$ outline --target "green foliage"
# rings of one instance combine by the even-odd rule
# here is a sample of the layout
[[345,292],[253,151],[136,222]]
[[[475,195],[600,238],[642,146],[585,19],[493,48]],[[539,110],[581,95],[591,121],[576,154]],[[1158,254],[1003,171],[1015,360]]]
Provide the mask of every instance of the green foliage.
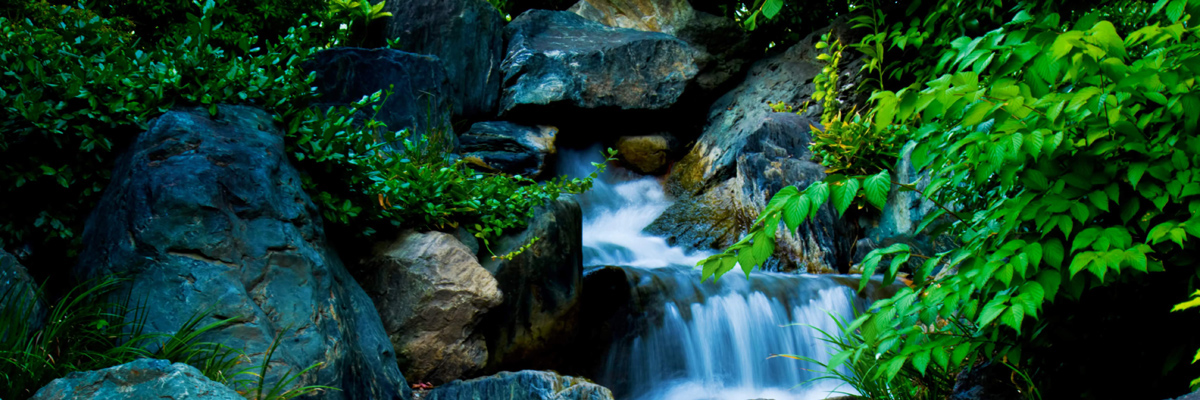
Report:
[[[284,36],[300,21],[306,23],[322,21],[320,10],[327,7],[327,0],[226,0],[209,15],[215,24],[221,24],[222,28],[211,33],[206,40],[214,46],[237,52],[239,42],[244,38],[256,36],[263,42],[276,42],[279,37]],[[195,33],[188,25],[194,21],[189,16],[207,0],[106,0],[93,4],[97,11],[106,17],[123,19],[132,24],[132,29],[143,42],[141,48],[154,47],[158,42],[175,37],[184,37]],[[331,25],[337,20],[327,20]]]
[[[596,170],[587,177],[571,179],[560,177],[540,183],[526,177],[474,171],[466,160],[449,160],[442,148],[448,128],[432,129],[418,135],[404,130],[389,133],[384,125],[372,118],[360,129],[349,129],[344,123],[358,110],[383,100],[383,93],[377,93],[343,109],[330,109],[313,129],[300,129],[294,150],[296,159],[313,163],[309,170],[320,170],[349,189],[335,193],[311,186],[326,219],[349,225],[353,220],[367,225],[366,234],[373,234],[370,224],[421,229],[444,229],[462,226],[485,243],[504,234],[526,226],[536,207],[555,200],[561,193],[580,193],[589,189],[593,181],[604,169],[605,163],[595,163]],[[615,159],[615,151],[609,149],[607,162]],[[369,205],[366,214],[360,205]]]
[[71,22],[57,25],[41,25],[28,20],[21,22],[0,21],[0,127],[5,139],[0,145],[0,156],[7,160],[0,172],[0,186],[9,194],[0,206],[0,245],[8,246],[26,241],[73,240],[82,227],[83,217],[94,207],[106,182],[116,151],[146,129],[149,121],[175,106],[200,105],[215,113],[217,104],[251,103],[265,107],[293,132],[302,124],[315,124],[314,112],[306,108],[316,95],[311,87],[312,77],[303,73],[298,64],[323,41],[309,38],[309,24],[293,29],[281,42],[255,49],[255,38],[240,37],[235,45],[249,55],[236,56],[205,44],[209,35],[217,29],[210,18],[217,8],[211,0],[201,10],[204,15],[180,27],[190,29],[163,41],[160,47],[148,50],[135,49],[115,21],[103,18],[73,19],[73,9],[62,8],[59,16]]
[[[869,399],[938,400],[947,398],[952,391],[959,364],[949,364],[949,354],[934,352],[923,354],[921,363],[902,364],[895,380],[884,379],[875,372],[885,368],[894,368],[896,364],[884,364],[881,360],[894,359],[899,350],[895,343],[868,342],[868,338],[864,336],[861,326],[866,319],[862,317],[850,322],[841,316],[829,313],[839,329],[834,332],[828,332],[814,326],[804,325],[817,331],[830,351],[830,360],[826,362],[803,356],[780,354],[770,356],[795,359],[815,364],[822,368],[819,372],[825,374],[813,380],[834,380],[852,388],[853,392],[838,391],[839,394]],[[879,340],[878,335],[870,340]]]
[[[1200,0],[1161,0],[1154,5],[1144,19],[1163,23],[1138,24],[1123,32],[1101,12],[1066,11],[1077,17],[1066,21],[1049,3],[1018,3],[1010,9],[972,3],[945,0],[908,8],[914,21],[894,24],[886,37],[899,49],[918,48],[930,57],[880,66],[880,83],[886,86],[908,77],[916,80],[896,91],[876,90],[873,129],[890,129],[909,141],[915,167],[930,174],[931,182],[921,193],[939,206],[919,227],[945,216],[952,219],[948,232],[960,241],[960,248],[929,256],[914,254],[905,244],[872,251],[861,266],[868,275],[884,264],[885,281],[891,281],[911,256],[924,259],[912,272],[913,286],[875,304],[859,325],[863,339],[856,349],[881,356],[870,378],[892,380],[910,366],[925,374],[931,359],[953,368],[973,356],[1008,361],[1016,376],[1025,377],[1024,393],[1035,397],[1045,376],[1027,374],[1039,361],[1036,354],[1047,345],[1046,329],[1070,316],[1047,314],[1048,306],[1084,302],[1086,293],[1115,285],[1148,284],[1150,276],[1167,271],[1199,271],[1187,254],[1195,254],[1194,237],[1200,237],[1200,140],[1194,135],[1200,120],[1200,97],[1194,89],[1200,69],[1200,41],[1187,21],[1200,13]],[[702,261],[704,278],[731,271],[735,259],[747,272],[770,255],[774,233],[781,220],[791,230],[828,200],[842,213],[855,191],[871,194],[857,177],[833,176],[802,191],[790,186],[776,194],[745,238],[724,252]],[[882,55],[878,36],[867,39]],[[917,190],[911,183],[899,183],[904,190]]]
[[236,390],[248,400],[286,400],[317,393],[326,390],[340,390],[333,387],[319,385],[295,386],[295,381],[311,371],[320,367],[323,363],[315,363],[296,373],[290,369],[281,376],[277,376],[273,384],[268,384],[268,378],[271,367],[270,363],[284,336],[291,328],[286,328],[279,331],[274,338],[260,365],[256,367],[249,368],[235,374],[234,376],[247,375],[249,379],[233,379],[226,383]]

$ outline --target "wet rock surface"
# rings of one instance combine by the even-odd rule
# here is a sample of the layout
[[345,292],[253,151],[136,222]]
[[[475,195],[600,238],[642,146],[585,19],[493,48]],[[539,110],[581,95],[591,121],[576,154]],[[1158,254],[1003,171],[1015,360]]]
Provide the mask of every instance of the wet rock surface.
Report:
[[407,399],[410,395],[373,302],[350,275],[327,242],[317,207],[302,189],[300,173],[288,163],[283,136],[270,115],[256,108],[221,105],[215,117],[199,107],[172,111],[152,121],[149,127],[116,162],[111,181],[83,233],[84,249],[74,273],[83,280],[113,274],[128,274],[131,291],[152,300],[145,311],[145,332],[173,332],[189,317],[207,309],[212,315],[202,325],[220,317],[235,317],[238,321],[210,333],[206,338],[251,353],[251,363],[259,363],[277,334],[287,330],[272,360],[273,371],[298,371],[319,362],[323,367],[298,379],[297,385],[326,385],[342,389],[323,394],[326,399]]
[[459,151],[472,165],[490,171],[495,171],[532,178],[541,177],[548,167],[548,162],[556,152],[555,139],[558,132],[557,128],[550,126],[526,126],[502,121],[474,123],[470,129],[459,137],[460,145]]

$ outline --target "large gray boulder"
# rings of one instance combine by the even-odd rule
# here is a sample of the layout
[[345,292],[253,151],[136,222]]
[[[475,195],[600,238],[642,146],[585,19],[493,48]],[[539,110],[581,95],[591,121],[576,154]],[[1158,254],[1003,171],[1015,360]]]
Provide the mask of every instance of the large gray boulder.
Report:
[[558,129],[552,126],[528,126],[500,121],[474,123],[467,132],[459,137],[460,144],[459,151],[472,165],[486,170],[497,171],[536,179],[546,171],[549,158],[557,152],[555,142]]
[[502,372],[494,375],[463,381],[456,381],[436,388],[429,393],[425,400],[470,400],[493,399],[518,400],[612,400],[613,396],[608,389],[590,382],[582,378],[563,376],[547,371],[524,370],[517,372]]
[[457,143],[451,124],[451,116],[455,108],[455,103],[445,67],[439,57],[411,53],[384,48],[370,49],[338,47],[318,52],[304,63],[305,71],[316,73],[315,85],[321,95],[317,107],[324,108],[355,102],[378,91],[393,91],[382,104],[378,114],[373,114],[369,108],[357,116],[361,121],[373,115],[375,119],[386,124],[389,131],[407,130],[412,134],[421,134],[452,151]]
[[504,19],[494,7],[484,0],[393,0],[386,3],[384,10],[394,15],[386,20],[385,37],[396,41],[400,49],[412,53],[436,55],[444,64],[455,101],[455,113],[468,118],[483,117],[495,113],[499,98],[501,81],[500,64],[504,57]]
[[629,110],[648,110],[668,108],[678,101],[688,83],[697,73],[690,47],[685,42],[666,34],[608,27],[565,11],[530,10],[515,18],[505,29],[509,39],[506,57],[502,65],[504,80],[500,114],[526,114],[543,112],[546,105],[583,109],[610,108]]
[[613,27],[665,33],[676,37],[688,43],[693,51],[693,58],[699,69],[695,81],[699,88],[707,91],[718,87],[738,73],[747,62],[748,34],[733,20],[695,10],[687,0],[580,0],[568,10],[587,19]]
[[220,105],[214,117],[201,107],[171,111],[152,121],[147,132],[140,134],[115,164],[110,182],[85,228],[82,239],[84,248],[74,274],[80,279],[127,273],[131,292],[149,299],[144,316],[146,333],[175,331],[187,318],[206,310],[214,317],[236,317],[238,321],[210,333],[205,340],[223,343],[251,354],[252,364],[258,364],[278,333],[287,332],[271,363],[276,375],[322,363],[322,367],[302,377],[296,384],[333,386],[342,390],[325,393],[326,399],[409,399],[410,392],[397,366],[393,350],[372,301],[349,274],[327,242],[318,208],[302,189],[300,173],[288,162],[283,136],[268,113],[249,107]]
[[569,358],[572,352],[563,347],[570,343],[570,334],[577,326],[580,318],[579,306],[582,283],[582,219],[580,206],[573,197],[565,197],[535,209],[535,216],[525,230],[507,235],[491,242],[491,251],[498,255],[507,254],[530,242],[536,236],[539,240],[523,252],[508,260],[487,257],[480,264],[495,276],[504,295],[503,303],[490,311],[481,326],[488,342],[489,356],[488,371],[553,368],[562,358]]
[[44,300],[39,294],[38,285],[25,267],[11,254],[0,248],[0,315],[12,315],[13,319],[3,318],[4,320],[21,321],[20,326],[8,326],[0,327],[0,341],[11,334],[29,333],[41,329],[46,319],[48,308]]
[[441,384],[461,377],[482,368],[487,360],[487,349],[482,335],[475,332],[476,326],[485,311],[501,303],[502,297],[495,278],[479,264],[473,252],[453,235],[436,231],[423,233],[409,231],[401,234],[397,240],[382,244],[376,248],[374,257],[364,265],[358,276],[379,310],[385,327],[395,349],[401,367],[409,381]]
[[164,399],[185,400],[244,400],[245,398],[232,389],[207,378],[197,369],[186,364],[154,359],[140,359],[125,364],[94,371],[74,372],[63,378],[55,379],[36,393],[30,400],[71,400],[78,399],[101,400],[160,400]]

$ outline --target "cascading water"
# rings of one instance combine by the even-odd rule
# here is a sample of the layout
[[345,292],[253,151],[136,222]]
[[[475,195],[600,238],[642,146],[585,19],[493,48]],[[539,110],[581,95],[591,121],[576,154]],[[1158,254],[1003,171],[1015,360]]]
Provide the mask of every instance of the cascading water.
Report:
[[[767,359],[771,354],[794,354],[827,361],[827,351],[815,328],[836,333],[836,325],[828,313],[847,317],[866,306],[849,286],[827,277],[763,273],[753,273],[748,279],[734,272],[717,283],[701,283],[698,271],[691,267],[710,254],[669,246],[664,239],[641,232],[670,205],[657,178],[639,176],[623,171],[612,171],[599,178],[591,191],[579,197],[583,210],[584,266],[619,266],[637,298],[630,301],[639,305],[628,331],[613,342],[596,381],[612,389],[619,399],[669,400],[826,399],[835,383],[826,381],[801,385],[818,375],[805,369],[819,366],[784,358]],[[560,171],[577,177],[590,171],[590,163],[600,161],[598,148],[581,153],[566,152]]]

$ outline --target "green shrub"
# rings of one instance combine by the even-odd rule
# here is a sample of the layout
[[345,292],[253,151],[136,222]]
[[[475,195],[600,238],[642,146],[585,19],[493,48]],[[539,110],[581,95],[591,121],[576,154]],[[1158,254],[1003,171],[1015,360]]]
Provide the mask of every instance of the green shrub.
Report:
[[[920,266],[910,270],[914,285],[872,305],[872,311],[853,322],[847,334],[861,334],[862,342],[838,352],[837,360],[854,360],[853,354],[877,356],[878,367],[867,378],[891,381],[912,368],[923,376],[969,364],[972,359],[991,359],[1014,368],[1014,386],[1026,395],[1104,397],[1116,378],[1134,380],[1152,397],[1170,397],[1186,391],[1186,359],[1196,344],[1195,335],[1158,332],[1153,343],[1088,342],[1133,354],[1159,366],[1119,364],[1130,372],[1075,364],[1054,354],[1071,345],[1063,342],[1128,327],[1107,325],[1119,315],[1160,313],[1154,295],[1196,285],[1200,270],[1193,261],[1200,229],[1200,140],[1194,135],[1200,125],[1200,97],[1194,88],[1200,72],[1200,41],[1188,21],[1200,11],[1200,0],[1165,0],[1155,3],[1141,23],[1124,32],[1103,18],[1109,11],[1060,10],[1057,2],[1020,2],[1011,10],[945,0],[925,9],[909,8],[910,27],[933,26],[931,30],[892,30],[885,36],[893,47],[927,53],[919,62],[880,67],[892,77],[914,77],[917,81],[896,91],[880,90],[873,93],[873,129],[892,129],[908,141],[916,169],[929,173],[932,181],[921,193],[939,206],[916,229],[942,218],[953,220],[947,230],[962,246],[939,254],[917,254],[904,243],[873,251],[863,260],[864,281],[879,268],[889,284],[911,257],[922,258]],[[773,197],[751,233],[729,249],[702,262],[704,278],[722,275],[740,264],[747,272],[771,255],[775,228],[782,223],[791,230],[828,200],[841,212],[859,192],[869,199],[883,199],[892,185],[881,175],[832,177],[802,190],[789,186]],[[1108,362],[1125,361],[1097,355],[1099,348],[1083,347],[1075,355]],[[999,22],[994,30],[980,30],[981,13]],[[1094,322],[1080,323],[1088,307],[1101,307]],[[1165,317],[1140,324],[1167,331]],[[1082,389],[1069,379],[1097,381]],[[900,182],[901,190],[917,190],[912,182]],[[1117,297],[1136,292],[1138,302]]]

